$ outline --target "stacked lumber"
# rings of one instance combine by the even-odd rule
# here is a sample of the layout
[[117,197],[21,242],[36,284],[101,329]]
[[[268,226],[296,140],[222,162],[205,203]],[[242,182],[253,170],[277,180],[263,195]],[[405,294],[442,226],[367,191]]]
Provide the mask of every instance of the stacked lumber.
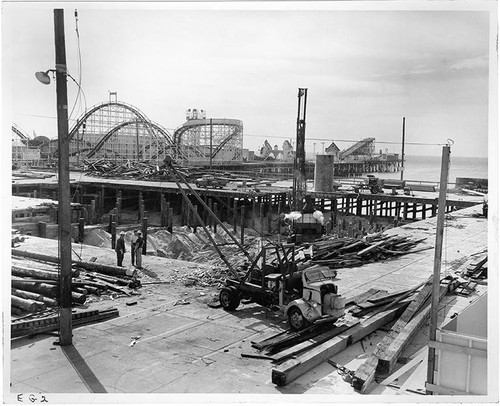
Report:
[[488,263],[488,256],[486,256],[480,260],[476,263],[470,264],[463,273],[461,277],[466,277],[472,279],[478,279],[482,280],[487,279]]
[[316,241],[312,245],[313,253],[312,258],[312,262],[317,264],[326,265],[332,268],[354,267],[373,262],[387,259],[393,257],[421,251],[433,247],[427,247],[418,249],[414,249],[417,245],[426,239],[413,240],[408,237],[390,236],[380,233],[369,235],[362,238],[353,238],[345,237],[341,238],[329,237]]
[[[30,313],[38,313],[58,306],[59,292],[59,271],[56,265],[33,261],[29,261],[14,256],[12,257],[11,304],[12,313],[16,315]],[[140,287],[140,282],[135,274],[130,277],[125,275],[119,276],[111,276],[99,273],[94,269],[87,269],[73,265],[71,276],[71,290],[72,303],[76,305],[82,305],[86,303],[90,295],[100,296],[110,291],[114,294],[130,296],[129,289]]]
[[363,318],[357,322],[350,321],[346,329],[339,334],[334,336],[302,353],[295,355],[272,370],[272,382],[278,386],[282,386],[286,385],[311,369],[348,347],[348,346],[357,342],[374,331],[382,327],[391,322],[403,312],[409,302],[402,301],[394,307],[377,313],[367,318]]
[[[386,376],[391,373],[395,366],[398,358],[406,347],[417,333],[423,326],[430,314],[432,289],[432,276],[423,286],[411,303],[385,336],[377,345],[375,349],[363,364],[359,366],[355,372],[351,383],[355,390],[363,393],[367,390],[377,374]],[[451,280],[447,279],[442,282],[440,290],[440,299],[448,292]]]
[[[346,299],[346,315],[333,323],[331,319],[321,319],[312,325],[298,332],[282,331],[252,342],[252,347],[258,350],[258,354],[242,354],[243,357],[260,358],[272,361],[277,365],[272,371],[272,383],[282,387],[321,363],[380,328],[392,322],[404,312],[411,302],[410,298],[415,292],[418,287],[401,292],[390,293],[372,288],[355,296]],[[353,317],[360,304],[366,303],[370,299],[379,303],[365,318]]]
[[[59,316],[53,314],[50,314],[38,317],[23,317],[13,320],[11,327],[11,338],[16,338],[28,335],[28,336],[55,331],[59,328]],[[113,318],[118,317],[119,313],[117,309],[114,308],[106,310],[100,311],[95,310],[72,313],[72,327],[76,327],[90,323],[107,320]]]

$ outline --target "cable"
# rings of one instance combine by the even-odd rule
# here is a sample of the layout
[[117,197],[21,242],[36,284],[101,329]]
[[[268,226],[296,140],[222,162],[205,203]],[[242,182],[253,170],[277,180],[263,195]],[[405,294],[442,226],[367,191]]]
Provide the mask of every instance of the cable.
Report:
[[[75,9],[74,13],[75,19],[75,28],[77,41],[78,59],[78,73],[79,81],[77,82],[68,73],[68,77],[69,76],[77,83],[78,89],[74,104],[71,111],[69,115],[69,117],[71,117],[73,113],[78,101],[80,98],[80,94],[82,90],[81,88],[82,74],[82,62],[81,57],[80,38],[78,26],[78,13],[76,9]],[[86,106],[86,102],[85,100],[85,104]]]

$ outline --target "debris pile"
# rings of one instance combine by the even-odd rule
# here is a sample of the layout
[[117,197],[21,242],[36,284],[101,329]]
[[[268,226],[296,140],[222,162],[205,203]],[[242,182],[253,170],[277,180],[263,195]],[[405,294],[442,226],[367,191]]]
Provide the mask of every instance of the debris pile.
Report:
[[[376,374],[387,374],[391,372],[402,352],[425,323],[430,314],[430,297],[432,293],[432,277],[410,290],[391,293],[375,289],[371,289],[346,300],[346,315],[334,323],[320,320],[299,332],[283,331],[253,342],[251,346],[259,352],[250,354],[243,353],[241,357],[259,358],[269,360],[276,364],[272,370],[272,382],[279,386],[284,386],[326,360],[333,365],[357,391],[364,392],[373,381]],[[355,371],[350,371],[329,359],[348,347],[389,323],[393,324],[381,342],[363,364]],[[441,282],[440,293],[441,298],[453,288],[454,278],[448,277]],[[366,310],[370,306],[369,313],[359,313],[359,309]]]
[[[165,166],[133,161],[128,160],[126,163],[119,163],[103,158],[93,161],[83,160],[84,165],[83,169],[86,174],[91,176],[119,178],[129,178],[137,180],[174,181],[174,177]],[[192,175],[189,168],[184,168],[176,167],[176,169],[180,174],[186,178],[191,178]]]
[[421,251],[433,247],[427,247],[415,250],[411,250],[427,238],[412,240],[408,237],[390,236],[380,233],[366,236],[360,239],[356,238],[345,237],[339,238],[329,237],[316,241],[311,245],[312,249],[312,262],[316,264],[326,265],[332,268],[340,268],[360,266],[367,263],[388,259],[392,257]]

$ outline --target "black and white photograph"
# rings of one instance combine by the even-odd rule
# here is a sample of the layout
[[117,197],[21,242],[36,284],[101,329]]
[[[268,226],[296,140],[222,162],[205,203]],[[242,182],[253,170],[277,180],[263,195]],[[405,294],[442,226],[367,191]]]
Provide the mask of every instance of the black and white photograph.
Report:
[[498,226],[498,5],[496,1],[371,1],[32,2],[3,0],[1,17],[2,171],[2,285],[3,403],[8,404],[196,404],[468,403],[498,403],[499,330]]

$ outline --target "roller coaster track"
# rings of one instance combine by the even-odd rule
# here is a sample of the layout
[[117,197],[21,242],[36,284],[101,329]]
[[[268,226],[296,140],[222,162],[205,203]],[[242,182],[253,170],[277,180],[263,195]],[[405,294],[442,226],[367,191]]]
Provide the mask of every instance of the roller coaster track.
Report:
[[338,155],[341,160],[353,154],[360,149],[366,146],[367,146],[375,140],[375,138],[366,138],[358,142],[347,149],[343,151]]

